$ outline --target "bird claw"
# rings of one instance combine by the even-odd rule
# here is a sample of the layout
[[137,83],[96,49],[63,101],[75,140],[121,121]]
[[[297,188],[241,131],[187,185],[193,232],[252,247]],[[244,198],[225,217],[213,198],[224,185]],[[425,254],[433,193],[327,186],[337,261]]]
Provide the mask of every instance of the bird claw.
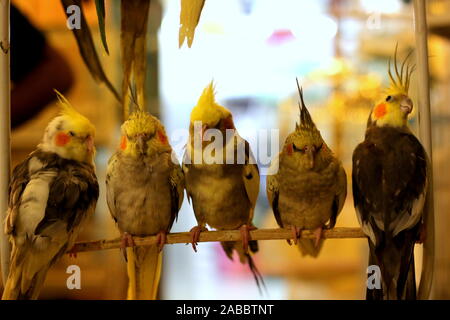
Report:
[[239,228],[241,235],[244,252],[244,253],[248,253],[249,243],[250,239],[251,241],[250,233],[249,231],[257,229],[256,227],[252,225],[248,226],[246,223]]
[[[294,244],[297,245],[298,243],[298,239],[301,235],[301,229],[295,226],[291,226],[291,228],[293,239]],[[291,241],[289,239],[288,241],[289,245],[291,245]]]
[[77,249],[75,244],[71,249],[67,252],[70,258],[77,258]]
[[159,252],[161,252],[162,251],[164,246],[167,242],[167,232],[163,231],[160,231],[157,235],[157,243],[159,248]]
[[319,227],[313,231],[313,233],[315,237],[315,244],[314,242],[316,249],[319,246],[320,240],[322,236],[323,231],[323,227]]
[[134,247],[135,245],[132,235],[126,232],[124,232],[122,236],[121,244],[121,248],[124,249],[127,247]]
[[192,247],[195,252],[197,252],[197,247],[200,236],[200,233],[203,231],[207,231],[207,229],[203,227],[199,226],[195,226],[189,231],[191,235],[191,241]]
[[125,231],[122,235],[121,243],[120,247],[124,256],[125,260],[126,261],[127,261],[127,257],[126,250],[127,247],[134,247],[135,245],[132,235],[126,232]]

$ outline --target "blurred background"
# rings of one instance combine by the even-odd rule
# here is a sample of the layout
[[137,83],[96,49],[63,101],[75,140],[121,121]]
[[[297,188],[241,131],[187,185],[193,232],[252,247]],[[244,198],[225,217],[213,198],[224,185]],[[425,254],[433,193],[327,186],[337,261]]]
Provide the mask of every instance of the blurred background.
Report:
[[[412,4],[408,1],[394,0],[206,0],[192,48],[178,48],[180,0],[153,0],[150,8],[148,38],[147,104],[150,111],[160,117],[180,159],[185,141],[178,139],[177,132],[188,129],[190,111],[204,88],[213,78],[216,83],[217,100],[233,112],[238,131],[255,148],[254,133],[261,129],[279,129],[280,144],[294,128],[298,114],[296,76],[303,87],[306,103],[326,142],[343,161],[349,180],[349,191],[346,204],[338,219],[337,226],[358,227],[351,192],[351,156],[354,148],[363,139],[366,121],[373,102],[387,83],[387,64],[397,42],[402,57],[415,47]],[[367,261],[367,241],[362,239],[326,240],[320,258],[303,258],[295,246],[289,247],[285,241],[261,241],[255,260],[265,279],[268,294],[261,296],[247,267],[228,260],[217,243],[201,243],[197,254],[185,244],[167,245],[164,250],[164,268],[159,297],[166,299],[364,299]],[[66,64],[68,81],[64,85],[68,98],[76,108],[94,122],[97,129],[97,169],[101,192],[96,214],[80,240],[110,239],[119,236],[106,206],[104,186],[106,162],[118,145],[120,121],[119,107],[110,92],[103,86],[95,83],[81,59],[73,34],[66,28],[66,18],[59,0],[13,0],[12,2],[45,37],[48,43]],[[430,35],[431,98],[433,131],[436,232],[436,267],[432,298],[450,299],[450,234],[445,230],[450,224],[450,173],[448,164],[450,133],[450,0],[428,0]],[[125,260],[118,249],[77,254],[77,259],[64,257],[49,273],[40,298],[46,299],[122,299],[126,297],[127,278]],[[106,1],[106,27],[110,55],[102,50],[94,1],[84,1],[84,10],[105,71],[116,87],[121,84],[119,0]],[[13,129],[12,152],[13,165],[24,159],[39,141],[48,122],[59,110],[53,102]],[[265,194],[265,176],[261,176],[260,192],[254,224],[260,228],[277,227]],[[172,232],[187,231],[196,224],[190,205],[185,201]],[[71,263],[81,267],[81,290],[69,290],[66,286],[66,269]],[[417,276],[421,274],[421,248],[418,244],[416,251]],[[413,75],[410,92],[413,99],[418,85]],[[410,123],[417,134],[417,107]]]

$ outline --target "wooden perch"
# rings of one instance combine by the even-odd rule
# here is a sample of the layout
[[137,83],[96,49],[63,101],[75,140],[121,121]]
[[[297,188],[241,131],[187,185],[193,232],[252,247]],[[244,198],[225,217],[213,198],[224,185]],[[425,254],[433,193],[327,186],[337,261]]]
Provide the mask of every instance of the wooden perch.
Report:
[[[120,248],[121,242],[120,238],[109,240],[101,240],[76,243],[71,251],[80,252],[103,250]],[[292,239],[292,231],[288,229],[278,229],[259,229],[250,231],[251,240],[281,240]],[[227,230],[225,231],[207,231],[201,233],[199,242],[230,241],[236,241],[241,240],[241,235],[239,230]],[[323,234],[323,238],[333,239],[358,238],[367,238],[360,228],[348,228],[342,227],[329,230],[324,230]],[[182,232],[180,233],[172,233],[167,235],[167,244],[184,243],[190,243],[191,237],[189,232]],[[132,237],[136,246],[142,246],[156,244],[157,242],[156,236],[150,236],[146,237]],[[301,234],[301,238],[314,238],[313,232],[305,229]]]

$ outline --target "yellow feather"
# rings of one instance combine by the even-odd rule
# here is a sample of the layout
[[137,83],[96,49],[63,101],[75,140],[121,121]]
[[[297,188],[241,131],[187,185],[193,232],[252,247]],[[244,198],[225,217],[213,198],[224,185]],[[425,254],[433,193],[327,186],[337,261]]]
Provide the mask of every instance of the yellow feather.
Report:
[[394,75],[392,74],[391,69],[391,60],[389,59],[388,69],[388,73],[390,80],[390,86],[387,88],[386,93],[388,95],[396,95],[401,94],[408,95],[408,93],[411,76],[415,69],[414,65],[411,67],[407,62],[412,52],[412,51],[407,55],[401,64],[400,71],[397,63],[397,45],[396,47],[394,57]]
[[75,109],[63,94],[61,94],[58,90],[54,89],[58,99],[60,107],[60,113],[62,117],[66,117],[70,119],[70,122],[77,131],[81,133],[91,133],[91,134],[95,133],[95,128],[89,120]]
[[127,248],[127,270],[129,279],[129,283],[127,295],[127,300],[155,300],[157,296],[160,278],[161,276],[162,258],[162,254],[159,250],[158,246],[154,245],[142,247]]
[[141,133],[153,133],[159,125],[159,120],[150,114],[144,111],[135,111],[130,115],[128,120],[124,122],[123,126],[123,130],[125,131],[127,135],[132,136]]
[[200,121],[204,124],[208,125],[209,127],[213,127],[222,119],[230,116],[231,112],[224,107],[218,104],[215,100],[214,84],[212,80],[209,85],[204,89],[202,94],[199,99],[196,106],[192,110],[190,118],[191,123],[196,121]]

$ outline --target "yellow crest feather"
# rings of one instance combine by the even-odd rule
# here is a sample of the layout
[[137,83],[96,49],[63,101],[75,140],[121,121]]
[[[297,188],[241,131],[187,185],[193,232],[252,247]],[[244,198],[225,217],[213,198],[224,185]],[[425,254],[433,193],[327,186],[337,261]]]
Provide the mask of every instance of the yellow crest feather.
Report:
[[80,115],[73,107],[64,95],[57,90],[55,88],[54,90],[57,96],[61,110],[61,114],[71,115],[74,113],[78,115]]
[[91,122],[84,116],[75,109],[63,94],[61,94],[58,90],[54,89],[58,99],[60,107],[60,111],[61,117],[64,117],[68,119],[78,128],[82,131],[90,131],[95,132],[95,128]]
[[148,113],[144,111],[135,111],[129,116],[128,120],[124,122],[123,126],[123,130],[125,130],[127,135],[133,136],[140,133],[153,133],[159,125],[159,120],[155,117]]
[[190,120],[191,122],[200,121],[207,125],[211,127],[215,126],[221,119],[231,115],[230,111],[224,107],[218,104],[215,100],[215,95],[214,84],[212,80],[209,85],[204,89],[196,105],[193,109],[191,113]]
[[397,55],[398,45],[396,45],[394,56],[394,75],[392,74],[391,69],[391,60],[389,59],[388,69],[388,73],[390,80],[390,85],[388,89],[387,88],[387,93],[391,95],[402,94],[407,95],[409,88],[411,76],[415,69],[415,65],[411,66],[407,63],[407,61],[413,51],[410,51],[401,64],[400,71],[397,63]]

